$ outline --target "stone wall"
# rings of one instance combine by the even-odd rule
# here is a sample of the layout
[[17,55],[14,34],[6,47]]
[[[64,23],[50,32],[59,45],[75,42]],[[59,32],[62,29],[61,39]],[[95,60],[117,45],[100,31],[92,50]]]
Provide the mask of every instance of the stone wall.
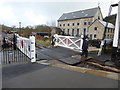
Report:
[[[68,34],[68,28],[70,32],[69,34],[72,35],[72,31],[74,28],[74,35],[75,37],[77,33],[77,29],[79,29],[79,35],[83,34],[84,29],[85,27],[87,32],[88,27],[92,22],[93,18],[84,18],[82,19],[67,20],[63,21],[58,21],[58,27],[62,29],[64,32],[65,30],[65,34]],[[86,22],[86,25],[83,24]],[[74,22],[74,26],[73,24]],[[79,26],[78,24],[79,22]],[[89,23],[89,24],[88,25],[88,23]],[[68,24],[69,24],[69,25],[68,26]]]
[[[101,24],[97,19],[89,28],[87,33],[89,38],[93,40],[94,39],[102,39],[103,37],[104,32],[105,28],[105,26]],[[113,39],[114,33],[114,29],[110,28],[107,28],[106,30],[106,34],[105,38],[108,39]],[[94,29],[97,28],[97,30]],[[92,34],[92,39],[91,37]],[[96,36],[95,37],[95,35],[96,35]]]
[[[90,39],[102,39],[104,31],[104,26],[102,24],[101,25],[99,21],[95,21],[89,28],[88,32],[87,33],[89,38],[90,36]],[[98,30],[95,30],[95,26],[97,29]],[[93,36],[96,35],[96,38]],[[91,35],[92,35],[92,36],[91,37]]]

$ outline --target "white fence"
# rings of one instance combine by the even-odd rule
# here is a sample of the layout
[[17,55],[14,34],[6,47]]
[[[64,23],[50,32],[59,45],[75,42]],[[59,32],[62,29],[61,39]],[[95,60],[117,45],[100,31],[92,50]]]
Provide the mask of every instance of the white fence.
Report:
[[29,39],[24,37],[22,37],[17,34],[16,35],[17,39],[17,43],[15,44],[17,44],[17,48],[23,53],[31,59],[31,62],[36,62],[36,58],[35,47],[35,37],[34,36],[30,36]]
[[80,53],[82,51],[83,39],[76,37],[68,36],[64,36],[55,34],[54,37],[55,46],[59,46],[68,48],[72,49],[76,49],[80,50]]

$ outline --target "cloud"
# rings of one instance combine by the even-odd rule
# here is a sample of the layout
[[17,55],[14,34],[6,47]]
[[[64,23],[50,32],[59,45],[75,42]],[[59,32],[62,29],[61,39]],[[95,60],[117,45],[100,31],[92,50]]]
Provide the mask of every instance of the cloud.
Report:
[[[98,2],[100,2],[100,6],[104,17],[108,15],[109,5],[110,7],[111,1],[112,0],[105,0],[107,1],[101,0],[76,0],[69,0],[69,3],[68,0],[51,0],[47,1],[49,0],[0,0],[0,12],[1,10],[0,19],[1,24],[5,24],[10,26],[15,25],[17,27],[19,26],[19,22],[23,23],[22,24],[22,26],[33,25],[31,26],[38,24],[46,24],[48,22],[57,21],[60,16],[64,13],[72,12],[75,11],[82,10],[90,8],[96,7],[98,6]],[[112,13],[116,13],[117,10],[115,9],[113,9]],[[114,3],[118,1],[119,0],[113,0]]]
[[0,12],[1,10],[0,19],[0,24],[6,24],[12,26],[14,25],[18,27],[19,26],[18,24],[20,21],[23,25],[24,26],[31,25],[44,24],[46,23],[46,19],[47,19],[44,14],[43,16],[41,11],[40,13],[41,9],[39,12],[38,7],[39,6],[35,6],[36,4],[33,5],[32,3],[26,3],[10,2],[11,3],[3,1],[0,5]]
[[[2,0],[0,1],[7,2],[99,2],[97,1],[102,2],[111,2],[111,0],[88,0],[90,1],[86,0],[82,1],[84,0]],[[112,2],[118,1],[120,0],[112,0]]]
[[[37,16],[32,10],[28,10],[30,11],[25,11],[23,15],[23,16],[27,22],[29,22],[30,25],[45,24],[46,22],[46,17],[38,14]],[[24,21],[23,20],[23,22],[24,22]]]
[[1,14],[0,12],[0,14],[1,22],[5,23],[3,22],[10,22],[8,21],[13,22],[15,22],[16,17],[13,12],[13,9],[11,7],[7,6],[3,7],[0,7]]

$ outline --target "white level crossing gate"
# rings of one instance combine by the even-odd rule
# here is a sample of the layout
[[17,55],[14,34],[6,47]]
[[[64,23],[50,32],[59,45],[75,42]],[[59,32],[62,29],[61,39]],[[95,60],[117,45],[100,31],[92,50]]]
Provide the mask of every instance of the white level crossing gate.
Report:
[[24,54],[31,59],[31,62],[36,62],[36,58],[35,49],[35,37],[34,36],[30,36],[29,38],[22,37],[17,34],[16,33],[17,43],[16,44],[18,49]]
[[31,36],[28,38],[23,37],[18,35],[19,34],[15,34],[10,37],[8,37],[8,35],[4,38],[3,39],[3,43],[1,43],[2,47],[2,51],[1,49],[0,53],[2,56],[1,64],[9,64],[13,63],[26,62],[36,62],[36,58],[35,47],[35,37],[33,36]]
[[59,35],[55,34],[54,36],[54,40],[53,41],[55,42],[55,46],[59,46],[67,48],[80,50],[80,53],[82,51],[83,39],[80,38],[80,37],[66,36]]

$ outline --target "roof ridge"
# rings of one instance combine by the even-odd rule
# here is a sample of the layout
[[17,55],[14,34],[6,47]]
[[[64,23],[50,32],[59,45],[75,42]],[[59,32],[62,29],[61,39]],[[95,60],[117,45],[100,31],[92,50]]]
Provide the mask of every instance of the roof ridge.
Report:
[[92,8],[82,10],[76,11],[75,11],[67,13],[63,13],[63,14],[58,20],[58,21],[61,20],[67,20],[72,19],[85,18],[86,16],[86,18],[90,17],[94,17],[96,13],[99,8],[100,7],[96,7]]
[[95,8],[90,8],[82,10],[72,11],[74,12],[62,13],[64,14],[68,14],[78,12],[82,11],[81,12],[83,11],[95,9],[98,9],[98,7],[93,7]]

